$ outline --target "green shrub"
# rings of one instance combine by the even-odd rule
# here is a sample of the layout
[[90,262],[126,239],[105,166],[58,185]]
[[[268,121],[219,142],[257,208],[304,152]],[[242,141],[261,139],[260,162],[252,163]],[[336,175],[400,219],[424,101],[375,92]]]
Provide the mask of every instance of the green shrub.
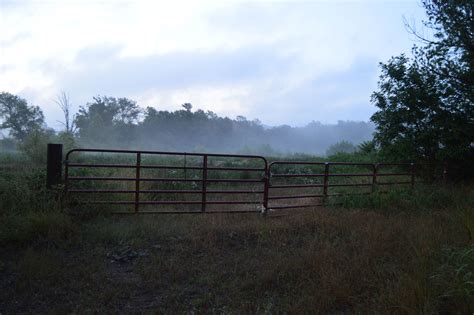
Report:
[[442,255],[442,261],[436,271],[431,277],[437,291],[440,302],[445,311],[449,311],[455,309],[461,313],[471,313],[474,309],[474,244],[471,244],[464,248],[451,249],[451,248],[445,249]]
[[29,157],[30,161],[36,164],[45,164],[46,160],[47,144],[53,139],[54,135],[54,130],[40,130],[35,130],[28,134],[24,140],[20,143],[19,148],[25,155]]

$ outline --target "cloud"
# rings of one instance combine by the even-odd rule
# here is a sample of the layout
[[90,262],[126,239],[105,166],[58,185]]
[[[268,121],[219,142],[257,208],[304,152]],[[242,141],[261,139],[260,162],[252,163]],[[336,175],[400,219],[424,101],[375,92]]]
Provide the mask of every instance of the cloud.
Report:
[[377,75],[377,60],[369,58],[358,58],[348,69],[324,74],[315,73],[312,78],[299,80],[292,75],[294,68],[299,66],[297,57],[278,56],[278,47],[273,46],[263,47],[216,53],[182,53],[143,57],[134,57],[120,58],[120,48],[102,47],[90,48],[80,53],[77,62],[81,70],[64,73],[58,80],[65,90],[89,96],[100,94],[131,97],[137,99],[142,106],[155,106],[159,108],[175,109],[185,102],[191,102],[200,108],[215,111],[219,114],[233,116],[241,114],[260,119],[269,124],[280,124],[287,123],[290,116],[292,125],[302,125],[312,120],[331,122],[347,119],[352,120],[366,120],[373,112],[374,108],[369,103],[370,95],[376,87]]
[[290,89],[274,94],[268,93],[266,97],[254,105],[253,116],[264,117],[270,122],[281,124],[290,116],[294,125],[303,125],[310,121],[334,122],[338,120],[367,120],[376,109],[370,103],[370,94],[375,90],[378,74],[377,63],[375,59],[360,57],[348,69],[315,76]]
[[123,96],[137,99],[142,106],[155,106],[168,109],[175,109],[185,102],[191,102],[200,108],[214,111],[222,115],[235,116],[241,114],[248,114],[251,106],[250,96],[256,93],[269,80],[274,77],[286,78],[297,61],[297,57],[278,54],[278,47],[272,46],[248,47],[229,51],[209,52],[183,52],[141,57],[120,57],[122,48],[117,46],[96,46],[82,50],[76,57],[74,69],[64,69],[56,78],[55,86],[61,86],[62,90],[71,91],[76,95],[83,95],[80,101],[83,105],[95,95],[104,95]]
[[77,91],[83,94],[106,94],[119,92],[124,95],[134,94],[151,88],[166,89],[186,88],[196,86],[216,85],[234,83],[238,84],[247,81],[254,81],[270,75],[286,74],[294,61],[290,56],[280,56],[276,47],[244,47],[240,49],[229,51],[197,52],[180,52],[142,57],[120,57],[120,47],[93,47],[80,52],[75,62],[76,66],[74,70],[61,72],[56,81],[65,89]]
[[137,99],[142,106],[154,106],[164,109],[175,109],[183,102],[190,102],[199,107],[229,116],[243,114],[250,118],[258,118],[268,124],[282,124],[301,125],[313,120],[332,122],[342,119],[368,119],[374,109],[369,103],[370,94],[376,86],[377,64],[393,55],[409,51],[412,43],[403,26],[402,15],[420,20],[423,12],[416,1],[381,2],[377,1],[304,1],[300,2],[194,1],[163,2],[157,1],[24,1],[6,1],[7,5],[0,6],[0,88],[28,98],[31,102],[42,106],[50,125],[59,127],[55,122],[60,116],[60,111],[52,100],[61,91],[68,92],[76,106],[84,104],[96,95],[126,96]]

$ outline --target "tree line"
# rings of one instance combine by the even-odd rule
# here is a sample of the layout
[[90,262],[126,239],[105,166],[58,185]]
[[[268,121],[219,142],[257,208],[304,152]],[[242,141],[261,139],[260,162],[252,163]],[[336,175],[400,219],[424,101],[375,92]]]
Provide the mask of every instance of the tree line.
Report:
[[355,145],[372,137],[373,125],[366,122],[340,121],[336,124],[322,124],[318,122],[312,122],[303,127],[291,127],[286,125],[275,127],[267,127],[257,120],[249,120],[242,116],[238,116],[234,119],[219,116],[212,111],[194,110],[190,103],[183,104],[181,109],[173,111],[159,110],[153,107],[142,108],[132,99],[103,96],[94,97],[92,101],[80,107],[77,113],[72,114],[69,98],[63,93],[56,99],[64,114],[63,124],[64,130],[56,132],[45,125],[44,116],[39,107],[28,105],[27,101],[15,95],[3,91],[0,95],[3,121],[0,127],[9,130],[10,139],[4,140],[25,150],[36,142],[55,141],[66,143],[69,147],[74,146],[106,148],[124,148],[181,151],[204,151],[254,153],[269,155],[287,154],[296,152],[323,155],[328,148],[336,143],[341,142],[339,146],[333,146],[331,150],[351,151],[355,149]]

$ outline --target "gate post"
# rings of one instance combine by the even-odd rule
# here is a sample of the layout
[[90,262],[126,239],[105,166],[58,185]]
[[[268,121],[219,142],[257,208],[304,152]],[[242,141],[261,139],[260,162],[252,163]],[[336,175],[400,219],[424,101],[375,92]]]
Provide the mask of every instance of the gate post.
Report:
[[63,144],[55,144],[47,143],[47,180],[46,185],[49,190],[55,185],[61,184],[62,178],[62,156]]

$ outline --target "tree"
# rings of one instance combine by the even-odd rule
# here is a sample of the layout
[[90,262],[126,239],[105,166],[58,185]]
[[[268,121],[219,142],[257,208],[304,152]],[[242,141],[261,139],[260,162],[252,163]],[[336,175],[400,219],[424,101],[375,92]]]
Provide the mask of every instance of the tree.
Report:
[[190,103],[186,103],[182,104],[182,106],[187,112],[191,112],[192,108],[192,104]]
[[130,141],[134,134],[134,130],[138,121],[141,111],[136,102],[125,98],[103,97],[99,96],[93,98],[93,102],[89,103],[85,106],[81,106],[74,120],[76,126],[78,131],[79,137],[83,142],[96,145],[114,145],[118,144],[123,145]]
[[424,44],[422,47],[414,46],[412,59],[402,55],[392,58],[386,63],[381,65],[381,74],[377,91],[372,94],[372,102],[380,109],[370,118],[376,125],[375,141],[387,158],[434,162],[446,161],[468,167],[473,173],[471,161],[474,157],[474,8],[474,2],[466,0],[426,0],[422,2],[426,10],[428,18],[423,24],[434,32],[433,39],[427,39],[410,29]]
[[8,129],[11,136],[20,141],[23,141],[27,136],[27,135],[33,131],[42,129],[44,125],[44,116],[41,110],[38,106],[29,106],[26,100],[7,92],[2,92],[0,95],[0,117],[2,121],[0,125],[0,129]]
[[381,65],[382,72],[379,83],[379,91],[373,93],[372,100],[379,109],[371,118],[376,124],[375,140],[382,148],[389,157],[402,157],[408,160],[427,160],[433,163],[438,157],[442,139],[440,124],[445,125],[450,116],[449,111],[443,110],[443,105],[439,95],[437,77],[403,55],[393,58],[386,64]]
[[18,146],[21,151],[29,158],[31,162],[44,165],[46,161],[47,155],[47,144],[58,140],[53,129],[45,128],[43,129],[36,129],[31,131]]
[[422,41],[426,46],[419,48],[415,46],[414,51],[420,62],[441,78],[449,81],[454,86],[456,91],[470,95],[471,102],[474,91],[472,88],[474,81],[474,3],[469,0],[423,0],[422,3],[426,10],[428,20],[422,23],[434,32],[434,39],[428,39],[417,33],[413,27],[408,26],[410,32]]
[[56,98],[55,103],[60,107],[63,112],[64,116],[64,120],[63,122],[59,121],[60,123],[64,125],[66,134],[73,134],[76,128],[75,127],[75,115],[71,116],[71,109],[72,105],[70,101],[69,97],[65,92],[61,92]]

